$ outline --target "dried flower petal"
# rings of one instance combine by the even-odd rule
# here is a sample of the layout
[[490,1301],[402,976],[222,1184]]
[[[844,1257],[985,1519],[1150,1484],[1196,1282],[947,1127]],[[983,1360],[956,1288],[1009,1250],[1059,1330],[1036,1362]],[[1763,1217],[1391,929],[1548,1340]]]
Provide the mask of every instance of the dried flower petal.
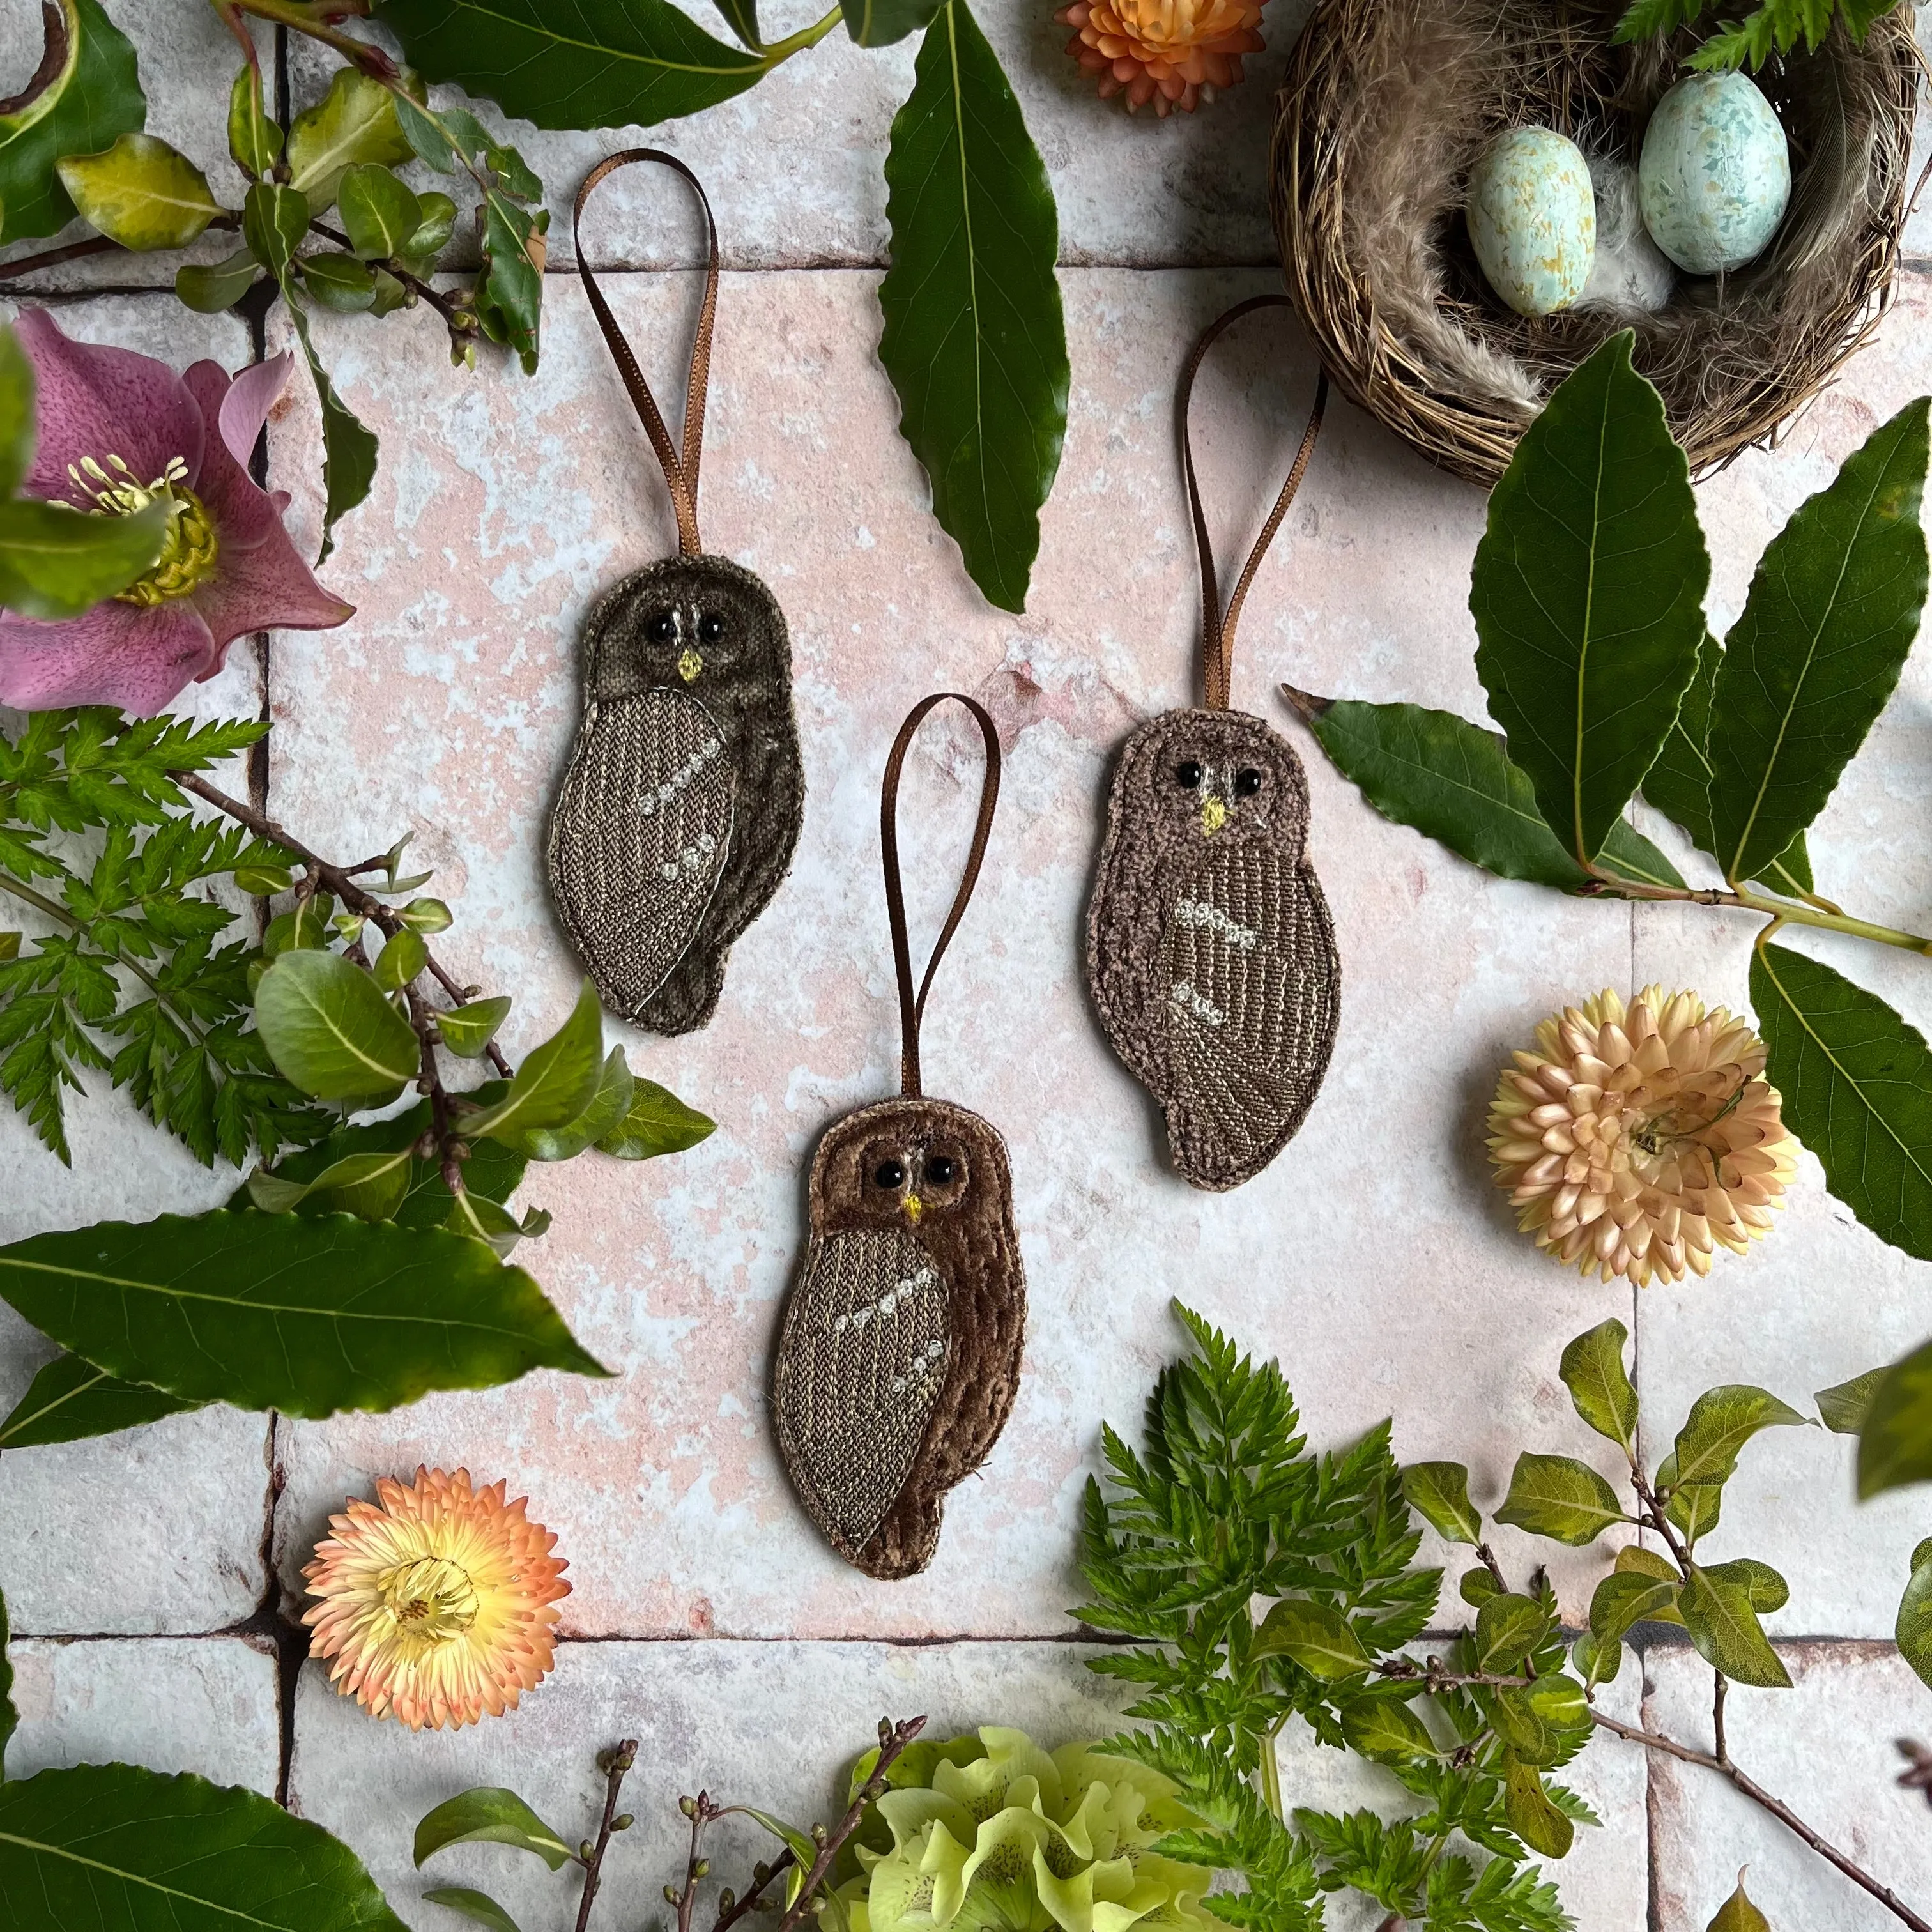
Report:
[[1234,85],[1242,79],[1241,54],[1259,50],[1265,45],[1258,28],[1263,0],[1076,0],[1054,16],[1076,30],[1066,49],[1084,70],[1098,76],[1098,91],[1103,100],[1124,93],[1130,112],[1152,102],[1161,117],[1175,109],[1192,112],[1199,99],[1213,100],[1216,89]]
[[452,1474],[419,1467],[413,1486],[389,1478],[377,1480],[380,1506],[351,1498],[303,1573],[318,1601],[303,1617],[315,1630],[312,1654],[332,1662],[330,1681],[379,1717],[395,1716],[412,1729],[458,1727],[515,1707],[522,1691],[534,1688],[553,1666],[556,1600],[568,1593],[563,1561],[550,1557],[556,1536],[526,1517],[526,1498],[506,1503],[505,1482],[477,1491],[465,1469]]
[[1620,1275],[1640,1285],[1707,1274],[1718,1246],[1741,1254],[1768,1230],[1796,1173],[1797,1143],[1782,1124],[1780,1094],[1762,1078],[1766,1048],[1746,1023],[1684,992],[1668,997],[1653,985],[1625,1004],[1610,990],[1541,1023],[1534,1051],[1518,1051],[1500,1076],[1488,1124],[1498,1184],[1509,1192],[1522,1228],[1560,1260],[1608,1282]]

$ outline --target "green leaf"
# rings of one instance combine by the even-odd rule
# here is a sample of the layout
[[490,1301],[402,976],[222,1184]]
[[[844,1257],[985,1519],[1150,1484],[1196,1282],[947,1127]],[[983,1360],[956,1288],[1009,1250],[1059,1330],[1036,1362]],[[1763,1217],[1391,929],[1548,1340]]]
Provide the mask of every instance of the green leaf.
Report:
[[494,1138],[513,1147],[532,1129],[563,1126],[581,1117],[598,1090],[604,1074],[600,1009],[595,988],[586,983],[571,1016],[556,1034],[532,1050],[520,1065],[506,1095],[499,1102],[460,1119],[461,1130],[468,1138]]
[[283,129],[264,110],[260,73],[253,64],[244,62],[231,86],[227,126],[230,154],[238,169],[252,182],[268,175],[282,154],[284,138]]
[[1846,463],[1832,484],[1802,506],[1764,553],[1742,616],[1728,637],[1712,699],[1709,736],[1714,848],[1727,878],[1740,881],[1761,876],[1816,816],[1890,695],[1918,628],[1928,585],[1927,550],[1918,518],[1928,460],[1928,398],[1920,398],[1877,430]]
[[521,1240],[539,1236],[548,1231],[551,1218],[546,1210],[534,1210],[520,1220],[510,1210],[487,1197],[466,1189],[451,1200],[449,1212],[442,1225],[450,1232],[485,1242],[500,1259],[506,1260]]
[[1620,1640],[1635,1624],[1648,1620],[1682,1626],[1682,1618],[1676,1607],[1679,1582],[1675,1578],[1667,1580],[1627,1569],[1615,1571],[1600,1580],[1593,1594],[1589,1611],[1589,1629],[1600,1644]]
[[481,1058],[511,1010],[512,1002],[508,996],[495,996],[467,1003],[462,1006],[437,1013],[436,1021],[442,1044],[454,1054],[466,1058]]
[[18,1714],[11,1698],[14,1677],[10,1652],[10,1627],[4,1595],[0,1594],[0,1781],[4,1781],[5,1753],[18,1727]]
[[1677,823],[1700,849],[1714,857],[1715,838],[1710,812],[1711,767],[1708,746],[1710,706],[1724,647],[1707,631],[1702,638],[1694,674],[1681,698],[1677,715],[1657,757],[1642,781],[1645,800]]
[[579,1346],[531,1277],[459,1236],[333,1216],[216,1212],[190,1219],[170,1215],[140,1226],[117,1222],[37,1236],[0,1250],[0,1296],[56,1342],[124,1378],[147,1382],[183,1399],[319,1418],[346,1408],[386,1411],[436,1389],[494,1387],[542,1366],[595,1376],[607,1373]]
[[341,517],[365,500],[373,484],[379,454],[379,440],[343,403],[314,348],[306,316],[291,303],[291,316],[307,360],[322,412],[324,441],[325,521],[323,540],[316,561],[324,562],[333,550],[333,529]]
[[538,365],[544,260],[534,240],[548,228],[548,214],[536,214],[493,190],[484,195],[483,248],[488,267],[476,293],[476,313],[488,339],[514,349],[526,374],[534,373]]
[[967,570],[991,602],[1010,611],[1022,610],[1040,539],[1039,516],[1060,462],[1070,379],[1061,302],[1057,280],[1058,218],[1048,177],[998,60],[962,0],[951,0],[936,16],[916,57],[914,90],[894,120],[886,164],[892,261],[878,292],[885,324],[878,352],[901,400],[902,431],[931,479],[935,515],[959,545]]
[[[1490,873],[1576,892],[1590,885],[1589,876],[1569,854],[1540,815],[1530,778],[1509,760],[1503,737],[1448,712],[1408,704],[1378,704],[1316,698],[1285,685],[1281,688],[1336,765],[1384,817],[1416,829]],[[1669,860],[1624,820],[1618,820],[1606,843],[1600,862],[1630,878],[1667,884],[1683,884]]]
[[1723,1486],[1720,1483],[1681,1484],[1672,1489],[1665,1512],[1666,1519],[1682,1533],[1687,1543],[1694,1545],[1715,1527],[1720,1516]]
[[1744,1888],[1743,1874],[1741,1870],[1733,1892],[1710,1922],[1706,1932],[1772,1932],[1768,1921],[1748,1897]]
[[1478,1670],[1481,1672],[1506,1675],[1512,1672],[1546,1637],[1550,1621],[1543,1606],[1533,1598],[1513,1592],[1500,1592],[1486,1600],[1479,1609],[1474,1640]]
[[1874,1394],[1862,1429],[1857,1473],[1859,1498],[1863,1501],[1892,1488],[1932,1479],[1932,1342],[1927,1342],[1887,1371]]
[[0,503],[0,607],[30,617],[56,620],[76,616],[124,588],[153,566],[160,556],[170,521],[168,506],[159,502],[128,516],[94,516],[62,503],[19,497]]
[[1440,1534],[1451,1542],[1474,1545],[1480,1542],[1482,1516],[1469,1502],[1467,1491],[1468,1472],[1463,1466],[1454,1462],[1432,1462],[1407,1466],[1402,1473],[1402,1492],[1408,1502]]
[[262,272],[252,251],[244,248],[213,265],[184,265],[176,270],[175,290],[184,304],[200,314],[215,314],[231,308],[250,291]]
[[415,1160],[410,1148],[350,1154],[330,1163],[312,1178],[304,1180],[287,1180],[259,1168],[248,1175],[245,1185],[253,1206],[270,1214],[292,1212],[312,1197],[326,1210],[350,1213],[368,1221],[393,1220],[407,1192]]
[[412,932],[433,934],[448,929],[454,922],[449,908],[443,902],[433,898],[419,898],[411,900],[398,915],[402,923]]
[[1529,775],[1542,813],[1570,856],[1583,863],[1597,856],[1666,739],[1696,665],[1709,567],[1682,451],[1671,439],[1658,392],[1631,368],[1632,334],[1611,337],[1564,382],[1524,436],[1495,492],[1472,573],[1470,604],[1480,634],[1476,665],[1513,761]]
[[1629,1336],[1622,1323],[1613,1318],[1571,1340],[1563,1352],[1559,1371],[1580,1418],[1598,1433],[1617,1443],[1629,1456],[1635,1458],[1639,1401],[1624,1366],[1624,1350]]
[[134,49],[95,0],[57,0],[57,10],[46,14],[46,53],[26,97],[16,98],[0,116],[0,246],[26,238],[51,236],[73,218],[76,212],[58,178],[56,165],[64,155],[98,152],[123,134],[142,128],[146,112]]
[[1504,1504],[1496,1513],[1496,1520],[1575,1546],[1586,1545],[1626,1517],[1610,1485],[1595,1470],[1574,1458],[1526,1453],[1518,1457]]
[[1500,1592],[1502,1588],[1486,1568],[1478,1566],[1466,1570],[1459,1581],[1458,1592],[1465,1603],[1478,1609]]
[[100,154],[64,157],[56,166],[61,182],[82,218],[100,232],[131,250],[147,251],[185,247],[199,237],[222,211],[200,170],[169,143],[146,134],[128,133]]
[[455,203],[448,195],[431,191],[418,197],[422,212],[422,223],[406,242],[404,254],[412,261],[433,266],[434,260],[447,244],[452,233],[457,212]]
[[354,256],[338,251],[322,251],[301,258],[298,267],[304,289],[322,306],[338,313],[364,313],[374,307],[376,286],[374,272]]
[[431,81],[453,82],[543,128],[572,130],[656,124],[700,111],[745,92],[769,70],[764,58],[717,41],[666,0],[577,0],[566,14],[544,0],[384,0],[382,20],[400,42],[410,64]]
[[39,1371],[24,1396],[0,1426],[0,1450],[42,1446],[107,1434],[147,1424],[200,1406],[146,1384],[120,1380],[75,1354],[62,1354]]
[[387,167],[365,163],[346,170],[338,188],[339,212],[356,255],[368,261],[398,258],[410,251],[410,243],[424,224],[424,212],[422,200]]
[[1275,1603],[1258,1630],[1251,1650],[1256,1657],[1283,1654],[1316,1677],[1327,1682],[1358,1674],[1368,1668],[1370,1660],[1348,1621],[1330,1606],[1311,1600],[1288,1598]]
[[1570,1820],[1550,1802],[1540,1773],[1532,1766],[1510,1760],[1504,1766],[1504,1816],[1510,1828],[1532,1850],[1546,1856],[1560,1858],[1567,1855],[1574,1840],[1574,1828]]
[[1698,1396],[1676,1440],[1673,1485],[1724,1483],[1735,1471],[1739,1452],[1747,1442],[1767,1426],[1810,1426],[1809,1419],[1764,1390],[1749,1385],[1720,1385]]
[[410,984],[428,968],[428,948],[419,934],[406,928],[387,940],[372,969],[378,984],[386,991],[394,992]]
[[1768,1054],[1766,1077],[1780,1091],[1785,1122],[1822,1163],[1831,1190],[1880,1238],[1920,1258],[1932,1258],[1932,1054],[1923,1036],[1886,1004],[1822,963],[1788,949],[1760,943],[1753,952],[1750,994]]
[[1528,1687],[1508,1688],[1488,1694],[1490,1722],[1511,1755],[1530,1765],[1552,1766],[1573,1754],[1578,1738],[1588,1736],[1594,1724],[1581,1682],[1564,1672],[1543,1677]]
[[1824,1426],[1833,1433],[1858,1435],[1862,1430],[1877,1390],[1888,1370],[1884,1366],[1868,1371],[1845,1382],[1814,1394]]
[[755,0],[713,0],[718,10],[743,45],[755,52],[763,48]]
[[434,1808],[421,1820],[415,1834],[412,1858],[418,1869],[436,1852],[453,1844],[485,1842],[507,1844],[543,1858],[554,1872],[560,1869],[572,1857],[572,1849],[514,1792],[502,1787],[478,1787],[464,1792]]
[[614,1048],[604,1061],[590,1101],[579,1115],[559,1126],[528,1129],[516,1135],[509,1143],[534,1161],[556,1162],[572,1159],[620,1130],[630,1111],[634,1084],[621,1047]]
[[355,1854],[320,1828],[249,1790],[220,1787],[193,1774],[165,1775],[125,1763],[45,1770],[31,1779],[0,1784],[0,1894],[10,1905],[10,1932],[124,1932],[164,1925],[184,1932],[406,1932]]
[[1635,1573],[1676,1585],[1682,1580],[1674,1563],[1660,1552],[1648,1549],[1638,1544],[1630,1544],[1618,1548],[1612,1565],[1615,1573]]
[[[1901,1655],[1922,1680],[1932,1687],[1932,1538],[1917,1545],[1911,1558],[1910,1574],[1898,1613],[1894,1634]],[[0,1722],[4,1722],[4,1705],[0,1705]],[[4,1638],[4,1627],[0,1627],[0,1638]],[[4,1605],[0,1605],[0,1616],[4,1616]]]
[[1343,1736],[1349,1748],[1365,1756],[1384,1761],[1402,1762],[1438,1755],[1434,1741],[1422,1721],[1407,1702],[1388,1696],[1363,1696],[1349,1700],[1340,1706],[1338,1714]]
[[442,1887],[426,1890],[422,1895],[426,1901],[441,1904],[479,1924],[493,1928],[493,1932],[519,1932],[519,1929],[505,1910],[488,1895],[473,1888],[464,1887]]
[[685,1150],[705,1140],[716,1130],[716,1123],[661,1085],[639,1076],[634,1076],[629,1108],[618,1126],[596,1143],[601,1151],[621,1160],[638,1160]]
[[851,41],[862,47],[874,48],[892,44],[927,27],[939,11],[942,0],[840,0],[844,22]]
[[1576,1641],[1570,1649],[1573,1665],[1584,1675],[1587,1688],[1615,1682],[1620,1672],[1624,1649],[1621,1640],[1600,1640],[1592,1631],[1586,1631]]
[[1754,1558],[1744,1558],[1705,1567],[1706,1576],[1722,1577],[1742,1587],[1752,1608],[1762,1616],[1782,1609],[1790,1600],[1790,1588],[1784,1577],[1771,1565]]
[[417,1036],[385,997],[370,974],[338,953],[306,950],[283,952],[272,964],[257,988],[255,1010],[256,1026],[277,1067],[296,1086],[318,1099],[380,1107],[394,1099],[420,1070]]
[[311,208],[320,212],[334,202],[344,176],[352,166],[399,164],[411,159],[412,151],[398,122],[393,95],[388,88],[350,66],[337,69],[324,100],[296,116],[289,131],[286,154],[291,187],[306,196]]
[[243,238],[256,258],[270,273],[284,282],[298,247],[306,234],[312,207],[303,194],[291,187],[268,180],[253,184],[244,200]]
[[13,496],[20,489],[32,466],[36,443],[35,382],[32,365],[10,326],[0,325],[0,500]]
[[1706,1661],[1738,1682],[1772,1688],[1790,1688],[1790,1676],[1763,1633],[1747,1585],[1735,1575],[1692,1564],[1680,1594],[1679,1606],[1694,1646]]

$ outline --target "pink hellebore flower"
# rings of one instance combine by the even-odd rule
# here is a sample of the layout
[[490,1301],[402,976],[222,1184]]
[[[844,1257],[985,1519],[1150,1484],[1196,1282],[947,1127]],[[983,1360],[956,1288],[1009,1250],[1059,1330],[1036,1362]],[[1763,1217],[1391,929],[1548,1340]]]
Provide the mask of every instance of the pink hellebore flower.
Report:
[[38,446],[26,494],[106,514],[124,514],[160,497],[175,508],[166,547],[154,568],[122,592],[75,619],[50,622],[0,611],[0,703],[27,711],[98,704],[149,716],[166,706],[189,682],[214,676],[236,636],[269,628],[326,628],[345,622],[354,608],[325,591],[296,552],[280,520],[290,496],[262,490],[244,468],[263,423],[291,374],[287,353],[230,376],[214,361],[198,362],[182,376],[162,362],[126,350],[72,342],[43,308],[20,314],[14,327],[36,375]]

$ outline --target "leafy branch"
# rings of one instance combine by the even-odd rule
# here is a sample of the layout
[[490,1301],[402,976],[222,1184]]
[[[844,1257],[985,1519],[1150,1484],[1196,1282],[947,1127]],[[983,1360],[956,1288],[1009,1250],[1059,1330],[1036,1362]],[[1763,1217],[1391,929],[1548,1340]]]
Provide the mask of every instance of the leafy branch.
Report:
[[[1790,55],[1802,43],[1806,52],[1814,52],[1823,45],[1835,20],[1857,46],[1862,46],[1874,23],[1894,9],[1894,0],[1763,0],[1763,4],[1717,29],[1688,58],[1687,65],[1703,71],[1731,71],[1747,65],[1760,70],[1774,54]],[[1612,41],[1624,44],[1670,35],[1702,20],[1710,0],[1634,0],[1616,23]]]

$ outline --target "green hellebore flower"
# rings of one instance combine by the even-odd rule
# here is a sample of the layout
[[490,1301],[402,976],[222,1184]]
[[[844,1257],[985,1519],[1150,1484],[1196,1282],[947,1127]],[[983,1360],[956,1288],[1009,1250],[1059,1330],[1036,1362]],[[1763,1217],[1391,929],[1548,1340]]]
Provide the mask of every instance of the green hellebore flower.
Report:
[[[1151,1847],[1166,1832],[1199,1823],[1160,1774],[1082,1743],[1048,1754],[1019,1731],[988,1725],[974,1736],[914,1746],[894,1766],[877,1810],[891,1840],[874,1824],[856,1848],[860,1873],[839,1889],[854,1932],[1154,1932],[1156,1928],[1216,1927],[1220,1923],[1199,1906],[1211,1875],[1203,1868],[1160,1856]],[[870,1774],[873,1753],[854,1772],[855,1790]]]

